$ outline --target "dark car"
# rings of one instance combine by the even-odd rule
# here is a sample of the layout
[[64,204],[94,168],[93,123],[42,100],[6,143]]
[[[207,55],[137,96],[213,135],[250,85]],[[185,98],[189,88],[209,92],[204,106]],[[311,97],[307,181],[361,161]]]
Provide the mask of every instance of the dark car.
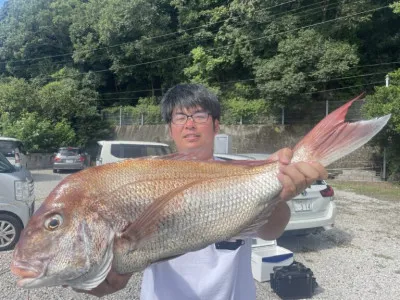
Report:
[[61,170],[81,170],[87,167],[89,163],[88,162],[88,155],[84,151],[84,150],[78,147],[63,147],[58,150],[53,160],[53,172],[55,173]]

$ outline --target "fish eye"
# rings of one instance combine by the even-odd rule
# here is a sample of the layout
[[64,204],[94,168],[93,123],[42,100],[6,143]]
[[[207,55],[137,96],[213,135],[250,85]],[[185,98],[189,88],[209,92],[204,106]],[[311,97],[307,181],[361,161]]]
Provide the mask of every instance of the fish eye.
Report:
[[44,224],[45,228],[52,231],[52,230],[56,230],[58,227],[62,225],[63,221],[62,215],[56,214],[47,219]]

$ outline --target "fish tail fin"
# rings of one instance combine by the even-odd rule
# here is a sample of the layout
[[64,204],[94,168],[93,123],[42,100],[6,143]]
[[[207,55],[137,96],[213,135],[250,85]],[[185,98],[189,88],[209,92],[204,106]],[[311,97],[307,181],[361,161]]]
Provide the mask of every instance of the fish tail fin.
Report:
[[360,99],[363,95],[363,93],[337,109],[328,115],[315,126],[295,147],[292,162],[305,161],[319,161],[322,165],[326,166],[352,152],[362,146],[375,136],[387,123],[391,116],[390,114],[382,117],[350,123],[344,121],[349,108],[355,101]]

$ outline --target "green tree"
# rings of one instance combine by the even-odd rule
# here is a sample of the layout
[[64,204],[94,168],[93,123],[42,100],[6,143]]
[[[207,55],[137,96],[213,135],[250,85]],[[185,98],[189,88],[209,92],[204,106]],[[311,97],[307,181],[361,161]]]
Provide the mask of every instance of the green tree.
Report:
[[390,79],[390,85],[387,87],[375,87],[375,93],[366,97],[366,102],[363,108],[367,117],[376,117],[391,114],[391,118],[386,128],[374,140],[383,148],[387,148],[388,164],[388,168],[390,176],[390,179],[396,180],[400,180],[400,149],[398,146],[400,142],[400,68],[397,71],[389,73]]
[[289,36],[285,39],[278,43],[278,54],[269,59],[257,59],[254,64],[257,85],[260,89],[263,96],[270,100],[274,100],[274,104],[281,106],[305,108],[304,104],[312,100],[312,92],[331,87],[327,81],[331,78],[339,77],[359,62],[356,47],[344,42],[329,40],[313,29],[307,29],[293,36]]
[[97,140],[109,138],[113,135],[109,123],[103,121],[98,110],[99,93],[95,90],[99,84],[99,79],[96,75],[91,73],[81,74],[74,69],[65,68],[52,75],[54,81],[50,82],[39,89],[38,93],[43,116],[54,122],[67,121],[75,131],[77,145],[81,146],[93,144]]
[[[180,49],[174,43],[175,38],[171,31],[173,12],[167,1],[149,0],[117,0],[113,1],[101,0],[87,1],[76,14],[71,29],[71,36],[75,49],[74,56],[75,62],[82,64],[89,70],[100,71],[103,75],[104,83],[108,91],[118,91],[126,89],[151,89],[153,95],[165,85],[175,81],[182,74],[181,59],[162,60],[165,58],[177,56]],[[136,105],[137,98],[129,102]],[[149,64],[150,60],[158,62]],[[115,95],[116,101],[118,103],[118,95]]]
[[96,80],[92,81],[89,74],[80,75],[79,72],[73,69],[65,68],[52,75],[54,81],[50,82],[39,89],[38,94],[40,98],[40,103],[43,115],[47,117],[48,119],[57,121],[64,118],[71,122],[73,122],[75,118],[96,114],[97,110],[98,93],[96,90]]
[[3,78],[0,82],[0,114],[4,113],[8,113],[9,117],[13,120],[17,119],[23,112],[30,112],[37,111],[40,107],[38,100],[38,96],[37,89],[34,85],[23,79],[19,79],[11,77],[6,77],[8,78]]
[[0,38],[1,42],[0,53],[0,57],[6,62],[1,66],[4,73],[18,77],[27,78],[32,78],[38,76],[46,76],[54,72],[59,69],[59,65],[67,65],[73,63],[71,53],[73,49],[69,34],[70,17],[71,5],[70,10],[66,9],[68,4],[75,5],[80,1],[67,1],[61,6],[62,1],[46,0],[37,0],[33,1],[19,0],[8,0],[2,9],[1,13],[3,17],[0,20]]
[[60,146],[64,146],[73,145],[76,141],[76,136],[74,131],[70,125],[65,119],[55,123],[40,116],[36,112],[31,113],[25,112],[15,121],[11,121],[4,113],[0,119],[0,126],[2,130],[2,134],[6,136],[11,136],[23,140],[28,151],[37,152],[48,152],[55,151]]

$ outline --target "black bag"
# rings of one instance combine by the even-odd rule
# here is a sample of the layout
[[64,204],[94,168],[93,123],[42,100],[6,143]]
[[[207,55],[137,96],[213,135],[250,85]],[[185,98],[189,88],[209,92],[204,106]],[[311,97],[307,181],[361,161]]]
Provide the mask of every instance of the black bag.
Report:
[[291,265],[287,266],[279,267],[274,267],[273,270],[274,272],[270,274],[270,283],[271,287],[275,293],[283,299],[298,299],[311,298],[317,286],[316,280],[311,270],[307,268],[301,263],[294,261]]

